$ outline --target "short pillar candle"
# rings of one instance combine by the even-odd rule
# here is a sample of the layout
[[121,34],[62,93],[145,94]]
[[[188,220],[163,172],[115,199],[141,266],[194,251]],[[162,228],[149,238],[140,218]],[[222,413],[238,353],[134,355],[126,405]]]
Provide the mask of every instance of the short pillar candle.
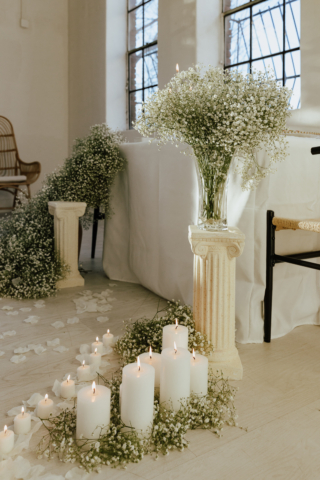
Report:
[[70,375],[68,375],[68,378],[64,381],[61,384],[60,396],[67,399],[70,398],[75,397],[75,383],[74,381],[70,379]]
[[160,403],[166,402],[168,408],[172,405],[173,411],[179,411],[181,402],[185,398],[190,397],[190,353],[187,349],[178,348],[175,344],[174,347],[164,349],[161,354],[160,394]]
[[98,439],[101,432],[101,429],[107,427],[110,422],[110,406],[111,392],[109,388],[101,385],[96,385],[94,381],[92,385],[83,388],[78,392],[77,401],[76,439]]
[[168,348],[172,348],[175,341],[177,347],[180,348],[188,349],[188,328],[179,324],[177,318],[174,325],[166,325],[163,329],[163,334],[162,349]]
[[190,375],[190,387],[191,393],[204,396],[208,394],[208,358],[195,352],[194,348],[190,360],[190,368],[191,366]]
[[96,337],[96,341],[91,344],[91,350],[93,354],[95,351],[96,348],[97,350],[97,352],[101,354],[103,353],[103,343],[99,341],[99,337]]
[[27,434],[31,429],[31,417],[30,413],[24,411],[24,407],[21,408],[21,413],[15,416],[14,421],[14,432],[16,435],[23,434]]
[[91,370],[89,365],[85,365],[85,360],[83,360],[83,362],[81,366],[77,368],[77,376],[79,381],[81,382],[83,381],[87,381],[91,379]]
[[121,419],[126,426],[130,426],[140,431],[145,432],[152,426],[153,419],[154,397],[155,373],[155,369],[151,366],[144,363],[140,363],[139,356],[137,363],[129,364],[123,368],[122,377],[121,402]]
[[91,353],[90,356],[90,364],[92,367],[93,368],[98,368],[101,364],[101,354],[97,352],[97,349],[95,349],[94,353]]
[[110,330],[108,329],[106,334],[103,335],[103,343],[105,347],[111,347],[113,344],[114,335],[110,333]]
[[10,452],[13,449],[14,445],[14,432],[10,430],[8,430],[6,424],[3,431],[0,434],[0,454],[6,454]]
[[53,402],[50,398],[49,399],[47,394],[46,394],[44,399],[40,400],[37,406],[37,416],[42,419],[46,419],[49,418],[53,411],[53,406],[54,406]]

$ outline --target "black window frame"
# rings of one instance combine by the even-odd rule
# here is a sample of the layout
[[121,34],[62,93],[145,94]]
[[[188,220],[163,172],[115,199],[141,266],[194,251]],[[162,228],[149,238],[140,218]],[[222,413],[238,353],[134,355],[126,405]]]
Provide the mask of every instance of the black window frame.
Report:
[[[130,13],[139,8],[143,8],[143,13],[142,17],[143,21],[142,31],[143,39],[142,46],[130,50],[128,49],[127,55],[128,81],[128,117],[129,129],[132,129],[131,112],[131,106],[130,98],[131,94],[137,92],[142,91],[142,103],[145,99],[145,90],[147,90],[158,86],[158,83],[153,85],[144,86],[144,66],[145,50],[153,46],[158,45],[158,40],[146,44],[144,43],[145,27],[144,23],[145,19],[144,7],[153,0],[141,0],[141,2],[133,8],[129,9],[129,0],[128,0],[127,15],[127,30],[129,35],[129,17]],[[142,74],[142,87],[137,89],[130,89],[130,80],[131,82],[130,73],[130,56],[141,51],[142,53],[142,59],[143,63]],[[129,39],[128,37],[128,44],[127,48],[129,48]]]
[[[279,0],[279,3],[283,5],[279,7],[283,9],[282,17],[283,19],[283,28],[282,32],[283,40],[283,50],[277,53],[273,53],[268,55],[255,58],[252,58],[252,44],[253,34],[252,30],[253,20],[253,15],[252,10],[256,5],[264,3],[269,0],[248,0],[245,4],[222,13],[224,22],[224,70],[226,70],[248,64],[250,65],[250,73],[252,73],[252,63],[261,60],[263,61],[278,56],[282,56],[282,78],[278,81],[282,81],[282,85],[286,86],[286,80],[301,78],[301,70],[299,75],[287,77],[286,76],[285,55],[297,51],[301,51],[301,39],[298,34],[299,42],[299,47],[286,49],[286,38],[289,46],[289,40],[286,35],[286,6],[297,0]],[[245,61],[229,65],[226,65],[226,53],[225,49],[226,45],[226,17],[246,9],[250,9],[250,40],[249,59]],[[301,106],[301,94],[297,108],[298,110]],[[278,4],[276,7],[272,7],[272,9],[279,8]],[[295,22],[295,27],[298,35],[297,26]],[[292,60],[293,66],[295,62]],[[301,0],[300,1],[300,9],[301,7]]]

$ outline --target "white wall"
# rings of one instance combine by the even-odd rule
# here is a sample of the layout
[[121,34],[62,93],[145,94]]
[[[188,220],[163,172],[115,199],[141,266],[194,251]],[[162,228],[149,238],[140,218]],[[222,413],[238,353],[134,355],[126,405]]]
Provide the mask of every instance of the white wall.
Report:
[[106,122],[106,0],[64,0],[69,7],[69,144],[70,152],[75,138],[88,135],[90,126]]
[[[22,0],[24,18],[29,21],[29,29],[20,28],[21,6],[20,0],[0,0],[0,114],[9,118],[14,125],[20,156],[26,162],[39,161],[42,166],[41,178],[32,187],[32,194],[39,188],[45,174],[51,172],[58,164],[63,162],[68,152],[68,7],[65,0]],[[0,191],[0,205],[4,206],[12,203],[12,196]]]

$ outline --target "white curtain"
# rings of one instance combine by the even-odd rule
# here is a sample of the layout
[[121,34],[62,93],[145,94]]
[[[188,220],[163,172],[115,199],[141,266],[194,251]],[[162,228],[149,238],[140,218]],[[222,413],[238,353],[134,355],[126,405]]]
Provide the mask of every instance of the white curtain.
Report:
[[[179,149],[169,145],[158,148],[156,144],[141,142],[123,145],[122,150],[128,162],[126,171],[118,176],[114,185],[112,205],[115,215],[106,221],[103,260],[104,271],[112,279],[138,283],[167,299],[178,299],[185,303],[192,304],[192,278],[193,258],[187,237],[188,225],[196,222],[198,199],[197,179],[192,157],[181,154]],[[264,179],[255,192],[242,192],[239,178],[234,171],[229,185],[228,204],[228,223],[241,229],[247,237],[243,255],[237,259],[236,310],[237,341],[244,343],[263,342],[262,302],[264,297],[265,283],[266,211],[272,208],[277,216],[292,218],[320,218],[320,156],[311,156],[310,148],[317,145],[317,139],[289,137],[289,158],[279,165],[277,173]],[[281,264],[274,267],[274,285],[272,331],[273,338],[285,335],[296,326],[304,324],[319,324],[320,291],[319,286],[320,272],[302,267],[286,264]],[[276,232],[276,252],[280,254],[320,250],[320,234],[298,231]],[[267,163],[267,152],[260,152],[258,162]]]

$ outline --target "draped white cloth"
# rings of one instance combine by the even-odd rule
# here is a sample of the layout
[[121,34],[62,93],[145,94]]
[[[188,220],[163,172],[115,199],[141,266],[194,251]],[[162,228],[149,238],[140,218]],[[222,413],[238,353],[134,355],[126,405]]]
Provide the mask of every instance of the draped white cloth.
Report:
[[[179,299],[183,302],[192,304],[193,268],[193,258],[187,237],[188,225],[196,222],[198,195],[196,173],[192,157],[181,155],[180,150],[170,145],[161,147],[159,152],[157,145],[144,142],[124,144],[122,150],[128,161],[127,170],[117,177],[113,190],[112,204],[115,215],[106,221],[103,260],[104,271],[112,279],[138,283],[167,299]],[[244,252],[237,260],[236,314],[237,341],[247,343],[263,341],[262,303],[265,289],[266,241],[266,211],[272,208],[277,216],[292,218],[320,218],[320,156],[311,156],[310,147],[318,145],[319,140],[307,138],[289,137],[289,157],[279,166],[276,174],[268,176],[254,192],[242,191],[239,178],[234,171],[229,185],[228,204],[228,223],[241,229],[247,237]],[[320,272],[302,267],[286,264],[281,264],[274,267],[274,285],[272,331],[272,338],[283,336],[299,324],[319,324],[320,290]],[[280,254],[320,250],[320,234],[301,231],[282,231],[276,233],[276,252]],[[259,163],[267,162],[266,151],[259,154]]]

